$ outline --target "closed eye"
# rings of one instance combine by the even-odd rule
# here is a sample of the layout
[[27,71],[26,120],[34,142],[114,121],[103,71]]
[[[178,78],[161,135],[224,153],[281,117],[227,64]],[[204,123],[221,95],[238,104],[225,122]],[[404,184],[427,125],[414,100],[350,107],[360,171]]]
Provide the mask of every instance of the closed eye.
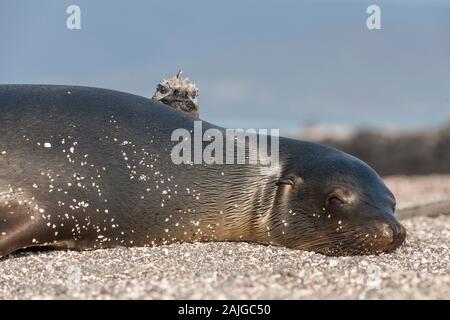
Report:
[[293,179],[289,178],[281,178],[277,181],[276,185],[278,186],[285,185],[289,185],[293,186],[294,184],[294,183]]
[[337,206],[342,205],[346,203],[343,199],[337,196],[333,195],[334,196],[330,196],[327,200],[327,204],[331,206]]

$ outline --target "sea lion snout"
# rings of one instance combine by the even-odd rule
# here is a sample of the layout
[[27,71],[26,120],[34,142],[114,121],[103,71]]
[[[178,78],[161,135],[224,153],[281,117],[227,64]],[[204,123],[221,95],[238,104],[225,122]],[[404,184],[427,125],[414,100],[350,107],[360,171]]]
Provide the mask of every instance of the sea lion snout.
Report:
[[377,228],[381,237],[380,241],[380,245],[381,251],[385,253],[389,253],[393,251],[401,245],[404,241],[406,237],[406,228],[397,221],[390,221],[388,222],[382,222],[377,224]]

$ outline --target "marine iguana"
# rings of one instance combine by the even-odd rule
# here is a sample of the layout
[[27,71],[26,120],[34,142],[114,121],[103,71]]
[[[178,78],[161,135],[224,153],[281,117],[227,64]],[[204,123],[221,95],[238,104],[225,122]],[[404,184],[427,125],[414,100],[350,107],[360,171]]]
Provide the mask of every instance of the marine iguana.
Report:
[[180,71],[174,76],[166,80],[164,78],[157,86],[156,91],[153,96],[152,99],[163,103],[170,106],[179,111],[185,112],[197,117],[199,116],[199,102],[198,95],[199,91],[196,85],[187,78],[182,77],[182,70],[178,70]]

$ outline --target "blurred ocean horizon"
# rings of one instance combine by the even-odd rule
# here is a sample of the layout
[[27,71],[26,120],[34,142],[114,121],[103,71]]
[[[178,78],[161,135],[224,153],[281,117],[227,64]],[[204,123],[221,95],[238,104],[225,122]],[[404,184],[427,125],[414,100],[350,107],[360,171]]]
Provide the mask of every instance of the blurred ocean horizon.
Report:
[[[366,127],[418,129],[444,126],[450,119],[450,1],[387,0],[375,2],[381,9],[382,30],[368,30],[366,26],[366,8],[374,2],[349,0],[343,1],[239,1],[215,2],[203,0],[192,2],[131,1],[103,0],[51,1],[1,0],[0,5],[0,83],[33,83],[85,85],[113,89],[151,97],[159,80],[172,76],[179,68],[200,87],[201,118],[225,127],[280,128],[282,133],[291,133],[302,129],[305,124],[317,124],[325,128],[362,128]],[[67,30],[66,25],[66,8],[73,3],[81,7],[81,30]]]

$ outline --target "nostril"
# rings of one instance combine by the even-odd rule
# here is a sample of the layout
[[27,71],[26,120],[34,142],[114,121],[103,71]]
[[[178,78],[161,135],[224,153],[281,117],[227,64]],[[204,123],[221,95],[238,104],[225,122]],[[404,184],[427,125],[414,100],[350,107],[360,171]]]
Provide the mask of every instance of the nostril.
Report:
[[406,236],[406,230],[404,226],[400,224],[397,224],[396,227],[394,235],[394,241],[400,244],[405,240]]
[[394,224],[390,224],[389,227],[391,233],[390,238],[392,242],[392,244],[396,247],[402,244],[405,239],[406,235],[406,230],[401,224],[397,223],[392,223]]
[[401,224],[396,221],[390,221],[388,222],[382,222],[377,224],[378,234],[378,241],[379,249],[383,252],[387,253],[391,252],[400,246],[404,242],[406,235],[406,230]]
[[406,236],[406,230],[401,224],[397,223],[383,223],[379,225],[379,228],[381,235],[384,239],[388,239],[394,243],[403,242]]

